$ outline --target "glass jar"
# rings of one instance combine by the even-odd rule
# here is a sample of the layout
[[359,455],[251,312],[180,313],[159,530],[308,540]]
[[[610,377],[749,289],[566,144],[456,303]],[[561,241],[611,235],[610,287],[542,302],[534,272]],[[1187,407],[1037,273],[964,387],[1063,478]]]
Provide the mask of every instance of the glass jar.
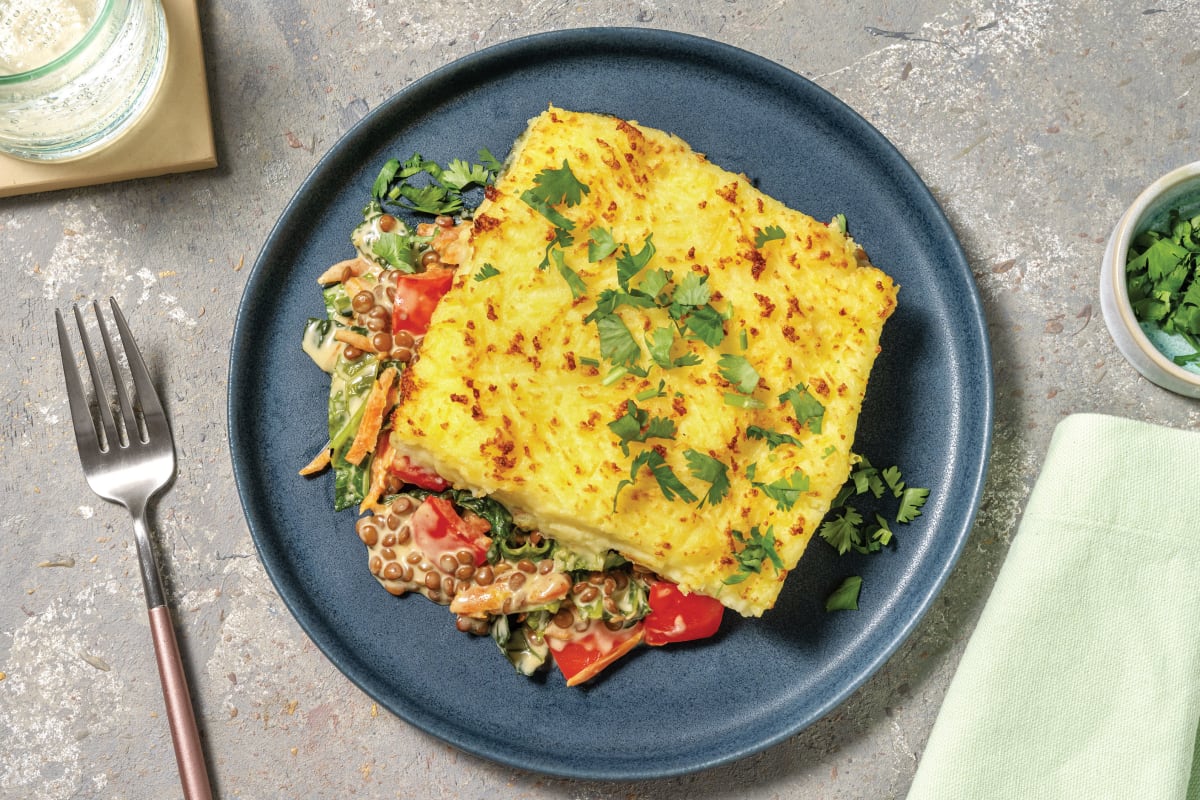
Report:
[[[59,0],[0,0],[0,26],[9,32],[7,68],[24,70],[0,76],[0,151],[23,159],[53,161],[79,158],[110,144],[130,127],[150,105],[165,72],[168,33],[160,0],[102,0],[66,2]],[[74,18],[79,32],[50,29],[45,20]]]

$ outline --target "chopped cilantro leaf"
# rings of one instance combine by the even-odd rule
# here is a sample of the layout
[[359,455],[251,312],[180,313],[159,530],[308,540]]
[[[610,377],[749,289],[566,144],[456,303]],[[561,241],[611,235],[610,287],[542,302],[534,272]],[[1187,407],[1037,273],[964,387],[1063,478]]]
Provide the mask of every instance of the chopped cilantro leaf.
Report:
[[900,497],[900,507],[896,516],[896,522],[907,523],[919,516],[929,494],[929,488],[910,488],[905,489]]
[[658,302],[663,291],[670,283],[672,276],[672,272],[658,268],[648,272],[637,288],[637,292]]
[[703,305],[692,310],[684,319],[684,325],[690,334],[711,347],[719,346],[724,337],[724,320],[720,314],[709,305]]
[[747,438],[765,440],[770,450],[774,450],[775,448],[784,444],[791,444],[799,447],[803,446],[801,442],[792,435],[778,432],[751,425],[747,427],[746,432]]
[[527,191],[547,205],[552,206],[564,203],[569,206],[577,205],[581,201],[584,194],[590,193],[590,188],[578,180],[571,170],[568,162],[565,158],[561,168],[556,169],[548,168],[543,170],[534,177],[534,187]]
[[641,349],[621,317],[614,314],[600,317],[595,320],[599,336],[601,357],[615,365],[624,366],[636,364],[641,355]]
[[623,290],[629,291],[629,281],[648,264],[656,251],[652,240],[652,235],[647,235],[642,248],[637,254],[633,254],[628,244],[621,245],[622,252],[617,259],[617,269],[618,283]]
[[762,248],[767,242],[786,239],[786,233],[779,225],[770,225],[756,234],[754,242],[756,248]]
[[694,449],[688,449],[684,453],[691,476],[710,484],[710,489],[699,503],[702,508],[706,502],[710,505],[717,505],[727,494],[730,488],[726,465],[717,459]]
[[522,193],[520,199],[544,217],[558,229],[569,231],[574,229],[574,222],[569,219],[556,210],[547,202],[531,189]]
[[743,355],[727,354],[722,354],[718,361],[718,370],[721,376],[732,384],[740,393],[750,395],[757,387],[760,377],[757,371]]
[[649,412],[639,407],[632,400],[627,400],[625,409],[622,415],[607,425],[618,438],[624,455],[629,456],[629,444],[633,442],[643,443],[652,438],[673,439],[676,434],[676,427],[673,419],[662,417],[650,417]]
[[892,466],[881,471],[881,476],[895,497],[900,497],[905,488],[905,484],[901,477],[900,471],[897,466]]
[[853,506],[845,506],[842,514],[824,522],[818,531],[821,538],[837,549],[840,556],[848,552],[861,542],[861,536],[859,528],[863,520],[861,515]]
[[881,478],[879,473],[865,457],[860,460],[859,464],[851,473],[850,478],[854,482],[856,493],[860,495],[869,491],[877,498],[882,497],[885,490],[884,482]]
[[499,275],[501,273],[492,264],[485,262],[478,272],[473,277],[476,282],[480,282]]
[[371,192],[373,198],[380,201],[384,199],[388,191],[389,186],[400,168],[400,163],[398,159],[392,158],[385,163],[374,183]]
[[829,612],[837,610],[858,610],[858,600],[862,583],[862,578],[858,576],[848,576],[830,595],[825,602],[825,610]]
[[699,307],[709,303],[711,295],[707,282],[707,276],[694,272],[688,272],[676,287],[673,299],[674,303],[684,306]]
[[371,251],[378,257],[384,260],[391,267],[405,273],[412,273],[416,271],[416,257],[411,239],[407,236],[392,232],[384,232],[371,244]]
[[731,531],[732,537],[742,547],[735,554],[738,564],[738,571],[724,579],[726,586],[742,582],[752,574],[760,574],[764,564],[768,559],[778,571],[783,569],[783,563],[778,553],[772,526],[768,528],[765,534],[761,533],[757,525],[754,525],[746,535],[737,530]]
[[591,313],[584,318],[585,323],[594,322],[603,317],[612,315],[616,308],[625,305],[644,308],[653,307],[654,303],[651,299],[637,294],[633,294],[612,289],[604,289],[597,300],[596,307]]
[[452,190],[461,191],[469,186],[476,185],[483,186],[493,177],[492,173],[483,166],[470,163],[461,159],[453,159],[439,177],[439,181],[445,186]]
[[648,352],[655,363],[663,369],[668,369],[699,364],[702,360],[698,354],[689,351],[676,358],[672,358],[671,350],[675,340],[675,330],[668,326],[652,329],[645,337]]
[[768,484],[755,482],[754,485],[762,490],[767,496],[775,501],[778,509],[786,511],[791,510],[801,494],[809,490],[810,482],[809,477],[797,468],[788,478],[782,478]]
[[688,503],[696,502],[697,498],[678,478],[660,453],[653,449],[645,449],[632,462],[629,478],[621,481],[618,485],[614,499],[614,509],[616,506],[617,498],[624,487],[635,483],[638,474],[644,466],[650,470],[664,496],[669,502],[678,497]]
[[481,148],[477,153],[483,166],[491,172],[494,176],[501,172],[503,167],[502,163],[486,148]]
[[611,229],[605,229],[596,227],[590,230],[588,248],[588,260],[592,263],[598,262],[615,252],[618,246],[612,234]]
[[565,253],[560,249],[552,250],[552,255],[561,276],[563,277],[571,291],[573,299],[578,299],[586,294],[587,290],[587,285],[578,273],[565,263]]
[[413,211],[441,215],[451,214],[462,209],[463,203],[461,195],[442,185],[435,184],[419,187],[408,184],[398,185],[399,197],[408,202],[400,204]]
[[824,407],[808,390],[803,384],[799,384],[778,397],[780,402],[786,401],[791,403],[798,423],[802,426],[807,425],[813,433],[821,433]]

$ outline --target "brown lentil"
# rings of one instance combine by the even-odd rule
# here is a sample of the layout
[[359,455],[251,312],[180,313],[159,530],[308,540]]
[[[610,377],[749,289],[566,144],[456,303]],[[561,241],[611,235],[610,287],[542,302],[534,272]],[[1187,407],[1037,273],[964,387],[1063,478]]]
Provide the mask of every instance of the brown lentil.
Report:
[[574,615],[569,606],[565,606],[560,608],[553,618],[553,623],[560,628],[568,628],[574,621]]
[[356,361],[363,355],[363,351],[351,345],[346,345],[343,351],[343,356],[350,361]]
[[461,581],[470,581],[475,573],[475,569],[473,565],[468,564],[458,565],[458,567],[454,572],[455,578]]
[[369,566],[371,573],[378,576],[383,566],[382,560],[377,556],[375,556],[370,559]]
[[402,569],[400,565],[394,561],[391,561],[384,566],[382,574],[383,577],[388,580],[396,580],[400,578],[402,574]]
[[537,564],[539,574],[547,574],[554,569],[554,561],[551,559],[544,559]]
[[580,601],[587,603],[593,602],[599,595],[599,590],[592,586],[586,586],[580,594],[579,597]]
[[427,269],[434,268],[441,265],[441,258],[437,251],[433,250],[428,250],[423,253],[420,259],[421,266]]
[[448,596],[453,596],[457,587],[454,578],[448,577],[442,581],[441,588]]
[[361,540],[369,547],[375,545],[378,539],[376,527],[365,521],[358,525],[358,533]]
[[409,528],[406,525],[398,529],[396,534],[397,536],[397,542],[402,545],[407,543],[411,537]]
[[380,541],[380,544],[385,548],[394,548],[397,542],[395,534],[393,532],[389,532],[384,535]]
[[428,571],[424,578],[424,582],[427,588],[434,592],[438,591],[441,585],[441,579],[439,574],[434,571]]
[[386,519],[386,524],[389,530],[396,531],[401,526],[402,522],[401,518],[398,514],[390,513]]
[[405,557],[405,561],[410,564],[415,565],[419,564],[423,558],[423,554],[416,551],[410,551]]
[[523,586],[526,580],[526,576],[524,572],[517,571],[512,573],[508,580],[508,584],[509,588],[515,591]]
[[387,331],[380,331],[372,337],[372,344],[377,352],[384,353],[389,352],[392,348],[392,337]]
[[466,549],[457,551],[455,555],[457,562],[461,565],[473,565],[475,560],[474,552]]
[[395,228],[397,221],[395,217],[389,214],[383,214],[379,220],[379,227],[382,232],[390,232]]
[[380,549],[380,553],[381,557],[388,561],[396,561],[396,553],[394,549],[386,547]]
[[375,295],[370,291],[364,290],[357,293],[353,298],[351,302],[352,309],[357,313],[362,314],[366,314],[370,312],[375,308],[376,302]]
[[435,217],[434,224],[443,228],[450,228],[454,226],[454,221],[452,217],[447,215],[440,215]]
[[394,338],[394,347],[406,347],[411,348],[415,343],[415,339],[410,332],[401,330],[395,333]]
[[407,363],[412,360],[413,354],[411,348],[401,347],[394,347],[390,353],[390,359],[404,363]]
[[529,573],[534,573],[537,569],[533,563],[533,562],[527,559],[523,559],[517,563],[517,569],[522,572]]
[[439,560],[439,565],[442,571],[452,574],[457,567],[457,561],[451,554],[447,553],[442,555]]
[[476,583],[481,586],[486,586],[491,584],[494,579],[494,573],[492,567],[485,565],[476,571],[474,578]]
[[380,318],[375,316],[371,316],[366,319],[365,326],[367,330],[373,333],[378,333],[383,332],[387,324],[386,320]]

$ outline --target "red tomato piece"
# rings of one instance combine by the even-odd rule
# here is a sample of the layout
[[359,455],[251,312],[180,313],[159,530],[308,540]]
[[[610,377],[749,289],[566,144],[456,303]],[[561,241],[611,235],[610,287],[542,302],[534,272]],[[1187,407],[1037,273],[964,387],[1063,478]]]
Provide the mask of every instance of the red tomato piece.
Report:
[[643,620],[646,628],[646,642],[651,645],[661,645],[674,642],[682,642],[706,638],[716,633],[722,621],[724,606],[715,599],[699,594],[685,594],[673,583],[666,581],[656,581],[651,585],[649,598],[650,612]]
[[465,549],[469,550],[475,555],[475,566],[481,566],[486,563],[488,550],[492,540],[485,534],[481,528],[475,520],[482,520],[486,526],[486,520],[474,517],[470,524],[460,516],[450,501],[436,496],[428,496],[414,512],[410,520],[411,532],[415,543],[431,562],[436,563],[442,554],[448,553],[453,554]]
[[414,463],[406,456],[399,456],[388,466],[388,471],[404,482],[435,492],[440,492],[450,488],[450,484],[434,471],[420,466]]
[[600,623],[594,622],[587,631],[578,637],[562,643],[557,642],[551,643],[551,653],[568,686],[575,686],[587,681],[632,650],[642,641],[644,632],[642,624],[616,631],[610,631]]
[[433,312],[440,299],[451,287],[455,273],[454,269],[433,269],[423,273],[396,275],[396,295],[393,305],[393,334],[404,331],[416,336],[424,334],[428,329]]

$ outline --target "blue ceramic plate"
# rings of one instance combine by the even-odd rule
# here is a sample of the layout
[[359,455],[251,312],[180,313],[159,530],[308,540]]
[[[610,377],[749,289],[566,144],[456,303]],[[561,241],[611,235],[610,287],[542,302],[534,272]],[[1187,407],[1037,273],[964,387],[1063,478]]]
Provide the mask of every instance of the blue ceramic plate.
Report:
[[[287,605],[313,640],[350,680],[402,719],[465,750],[512,766],[575,778],[634,779],[676,775],[728,762],[782,741],[827,714],[880,667],[918,623],[947,577],[970,531],[986,470],[992,421],[991,372],[984,320],[970,270],[943,213],[920,179],[886,139],[850,109],[813,83],[761,57],[703,39],[651,30],[584,29],[539,35],[495,46],[436,71],[376,108],[329,151],[300,188],[266,243],[248,281],[234,334],[229,391],[230,440],[237,486],[262,561]],[[719,165],[746,174],[768,193],[822,220],[845,212],[855,239],[903,286],[868,392],[856,448],[879,466],[900,464],[909,483],[933,489],[922,517],[899,530],[896,548],[868,557],[838,557],[826,543],[815,539],[773,610],[757,621],[728,614],[719,636],[705,643],[641,650],[583,689],[568,689],[556,673],[532,680],[515,674],[488,639],[459,634],[448,611],[419,597],[393,598],[370,576],[351,512],[333,513],[330,478],[302,479],[295,473],[324,442],[327,380],[299,349],[304,319],[323,313],[315,276],[353,252],[348,240],[381,165],[391,156],[470,157],[483,146],[502,157],[530,119],[551,103],[582,111],[606,112],[676,133]],[[864,577],[860,611],[825,613],[824,599],[850,573]]]

